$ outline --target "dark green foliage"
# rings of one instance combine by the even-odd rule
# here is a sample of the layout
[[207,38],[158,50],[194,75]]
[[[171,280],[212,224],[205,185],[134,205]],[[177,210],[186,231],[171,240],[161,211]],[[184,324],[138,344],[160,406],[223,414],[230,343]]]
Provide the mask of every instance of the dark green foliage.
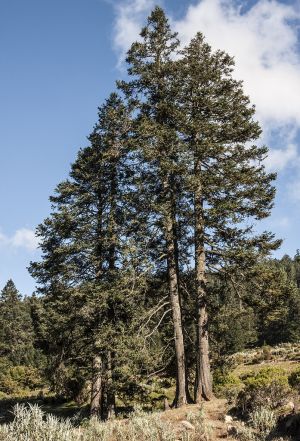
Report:
[[288,378],[285,371],[276,367],[267,367],[254,374],[254,372],[249,374],[245,377],[241,378],[245,385],[244,389],[240,393],[237,399],[237,406],[241,409],[243,413],[247,413],[257,408],[263,407],[267,407],[274,409],[285,404],[288,400],[291,392],[289,387]]
[[299,394],[300,392],[300,369],[298,368],[297,370],[293,371],[290,375],[288,379],[288,381],[291,387],[298,391]]
[[[134,206],[135,184],[132,178],[134,166],[134,155],[128,150],[128,132],[130,128],[129,111],[117,95],[113,93],[99,111],[99,120],[89,138],[91,145],[81,150],[71,170],[70,179],[60,184],[51,200],[53,204],[53,213],[38,228],[44,258],[38,263],[32,263],[30,271],[38,280],[43,298],[42,304],[35,303],[35,312],[37,317],[40,343],[46,349],[49,359],[49,376],[57,393],[70,397],[71,383],[79,391],[92,377],[92,360],[95,355],[101,356],[103,363],[102,379],[106,395],[108,387],[121,393],[126,383],[138,383],[140,373],[157,366],[147,354],[153,340],[144,341],[152,320],[147,320],[147,309],[153,306],[153,301],[147,299],[145,293],[148,282],[146,277],[149,265],[140,250],[143,242],[132,241],[136,234],[135,219],[130,207]],[[112,372],[109,374],[108,357],[112,357]],[[144,316],[146,322],[143,331],[139,332]]]
[[22,299],[12,280],[9,280],[1,292],[0,299],[0,315],[1,319],[0,326],[0,357],[6,357],[13,365],[30,364],[34,363],[33,329],[30,312],[30,302],[26,299]]
[[[177,70],[180,86],[178,98],[181,112],[177,113],[178,123],[185,143],[187,188],[193,190],[200,182],[203,208],[202,220],[205,230],[204,242],[206,247],[206,255],[207,265],[213,269],[219,264],[226,264],[244,266],[255,260],[257,253],[261,255],[277,248],[281,241],[274,241],[273,235],[266,232],[256,237],[253,230],[253,221],[267,217],[273,205],[275,190],[273,183],[275,174],[267,174],[263,164],[263,159],[268,151],[266,147],[258,147],[253,144],[261,134],[261,130],[254,118],[255,109],[244,94],[241,83],[232,78],[234,60],[222,51],[212,52],[211,48],[205,41],[200,32],[183,51]],[[200,166],[191,174],[187,173],[196,161]]]
[[285,257],[282,261],[270,260],[254,266],[247,278],[245,285],[244,298],[248,305],[252,308],[255,313],[257,324],[258,339],[259,343],[276,344],[280,342],[295,342],[299,340],[300,336],[300,326],[298,326],[300,293],[297,287],[295,279],[293,280],[284,263]]
[[14,396],[19,397],[23,396],[30,395],[31,391],[36,391],[44,387],[44,381],[41,376],[41,372],[36,368],[31,366],[17,365],[13,365],[11,362],[4,358],[0,358],[0,395],[2,391],[3,396]]
[[260,346],[264,344],[273,345],[285,342],[298,342],[300,337],[299,303],[300,299],[300,292],[297,286],[295,274],[291,270],[294,264],[294,260],[286,256],[282,260],[267,259],[240,274],[236,274],[228,281],[222,277],[213,276],[209,283],[209,293],[211,300],[210,310],[212,319],[210,325],[213,359],[217,364],[222,363],[226,354],[237,352],[249,347]]
[[[117,84],[125,98],[113,92],[99,110],[99,117],[86,147],[80,150],[67,179],[58,185],[52,198],[52,213],[37,229],[41,244],[42,260],[31,264],[30,271],[38,282],[40,296],[23,303],[9,286],[3,296],[10,292],[10,302],[19,307],[26,304],[35,329],[35,347],[47,354],[47,374],[57,394],[79,401],[88,394],[88,385],[94,377],[93,360],[101,360],[102,397],[108,402],[115,393],[125,401],[130,397],[144,396],[146,382],[157,374],[177,378],[177,396],[179,368],[188,368],[187,378],[195,379],[195,364],[204,366],[198,355],[207,352],[206,374],[209,378],[208,345],[208,330],[214,367],[221,365],[225,356],[250,346],[299,340],[300,336],[300,259],[298,251],[293,261],[288,256],[279,261],[269,259],[270,253],[281,244],[270,232],[255,234],[255,223],[268,216],[273,205],[275,175],[267,173],[262,163],[269,149],[254,145],[262,131],[254,118],[255,110],[242,88],[242,83],[233,79],[234,60],[222,51],[213,52],[200,33],[180,52],[178,38],[172,31],[163,10],[156,6],[141,33],[141,41],[132,44],[127,57],[129,78]],[[11,358],[22,338],[7,347],[9,328],[5,327],[0,343],[4,345],[1,354]],[[24,314],[13,306],[15,317]],[[178,343],[181,337],[181,354]]]

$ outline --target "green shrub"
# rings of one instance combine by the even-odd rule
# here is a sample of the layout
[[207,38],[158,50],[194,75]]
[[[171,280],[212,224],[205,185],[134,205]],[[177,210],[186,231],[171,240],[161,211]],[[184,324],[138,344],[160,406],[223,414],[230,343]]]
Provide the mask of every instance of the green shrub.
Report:
[[277,419],[274,412],[268,408],[262,407],[256,409],[251,412],[250,417],[250,423],[257,433],[261,439],[265,440],[268,435],[275,429],[277,423]]
[[272,359],[272,356],[271,347],[267,345],[263,345],[262,350],[262,356],[263,360],[268,361]]
[[0,379],[0,391],[7,396],[13,395],[24,396],[30,391],[43,387],[43,382],[40,375],[39,371],[35,368],[30,366],[11,366],[8,364],[2,364],[1,368]]
[[286,372],[282,369],[274,367],[266,367],[257,372],[253,372],[243,377],[242,377],[245,387],[239,394],[237,400],[237,404],[243,413],[248,413],[256,408],[265,407],[269,407],[270,409],[274,409],[284,404],[289,398],[291,391],[288,382],[288,378]]
[[290,385],[293,389],[296,389],[299,393],[300,391],[300,368],[298,368],[298,369],[291,373],[289,377],[288,376],[288,381]]
[[263,407],[259,407],[252,411],[249,415],[248,424],[245,426],[240,428],[237,439],[240,441],[265,441],[271,439],[273,440],[274,431],[277,425],[277,418],[275,414],[271,409]]
[[211,439],[212,428],[207,423],[203,407],[201,407],[198,413],[196,413],[192,412],[187,414],[187,421],[188,421],[194,426],[195,430],[192,434],[190,433],[186,434],[186,438],[183,435],[183,441],[185,440],[190,441],[198,441],[200,440],[207,441]]
[[238,377],[231,373],[225,373],[225,374],[220,371],[215,371],[213,377],[214,390],[216,395],[221,398],[226,398],[230,404],[234,404],[238,395],[241,391],[243,387],[243,383]]
[[236,439],[240,441],[258,441],[258,439],[252,428],[248,427],[242,427],[238,432],[237,437]]

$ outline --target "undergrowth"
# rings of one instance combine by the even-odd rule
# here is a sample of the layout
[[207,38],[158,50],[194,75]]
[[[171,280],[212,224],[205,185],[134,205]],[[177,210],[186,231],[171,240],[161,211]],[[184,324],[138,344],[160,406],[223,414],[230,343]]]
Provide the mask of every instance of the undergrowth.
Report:
[[74,427],[71,420],[61,420],[52,415],[46,414],[36,405],[29,405],[17,404],[14,409],[14,419],[11,423],[0,426],[0,441],[120,441],[174,441],[178,440],[183,441],[210,441],[210,433],[207,427],[205,426],[203,413],[196,415],[188,415],[189,422],[194,426],[193,430],[187,430],[162,419],[160,413],[154,413],[148,414],[139,410],[132,413],[128,419],[120,420],[116,419],[106,422],[101,422],[96,419],[86,420],[82,426]]

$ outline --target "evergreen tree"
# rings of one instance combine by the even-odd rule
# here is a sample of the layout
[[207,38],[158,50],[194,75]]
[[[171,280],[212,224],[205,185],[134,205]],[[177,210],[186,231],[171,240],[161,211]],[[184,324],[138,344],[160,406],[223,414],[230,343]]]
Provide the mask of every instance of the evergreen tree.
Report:
[[232,74],[234,62],[226,53],[219,51],[213,53],[200,32],[183,51],[177,69],[178,93],[178,129],[181,133],[185,143],[186,174],[186,191],[190,194],[193,218],[195,261],[195,294],[197,301],[197,334],[198,344],[197,377],[195,387],[195,400],[211,399],[212,393],[209,359],[207,303],[207,270],[227,271],[228,266],[245,267],[255,262],[259,255],[267,255],[270,250],[277,248],[279,244],[269,232],[256,236],[253,229],[253,221],[267,217],[273,204],[275,190],[272,185],[275,175],[266,173],[262,160],[267,154],[267,148],[251,145],[261,133],[258,123],[254,120],[254,107],[250,105],[249,98],[244,95],[241,82],[234,80]]
[[30,309],[28,303],[22,299],[13,281],[10,278],[1,292],[0,297],[0,315],[1,319],[0,326],[0,356],[5,357],[15,365],[29,364],[34,362],[33,333],[32,323],[30,315]]
[[[129,289],[130,278],[124,277],[120,283],[120,273],[124,274],[131,271],[129,267],[125,270],[127,256],[130,251],[127,247],[126,236],[126,195],[130,186],[125,180],[128,174],[126,161],[127,149],[125,140],[130,127],[130,120],[128,111],[117,94],[112,94],[99,111],[99,120],[93,132],[89,138],[91,145],[80,151],[70,173],[70,179],[60,184],[51,200],[53,204],[53,214],[38,228],[43,254],[43,262],[31,264],[31,271],[41,285],[41,292],[46,295],[46,303],[57,325],[53,328],[60,330],[56,335],[67,335],[73,340],[59,343],[64,351],[71,352],[70,356],[75,358],[75,354],[86,360],[92,356],[92,389],[91,414],[99,414],[101,406],[101,396],[103,389],[104,367],[112,372],[114,337],[126,321],[130,320],[130,310],[133,299],[128,299],[128,304],[121,293]],[[113,402],[112,391],[107,391],[109,412],[113,413]],[[111,373],[108,384],[111,390]]]
[[163,240],[162,254],[167,267],[170,301],[172,312],[174,331],[177,374],[175,405],[179,406],[185,404],[188,399],[188,391],[186,379],[186,366],[181,308],[179,272],[179,242],[178,219],[179,201],[178,192],[180,188],[180,182],[176,179],[179,175],[176,171],[179,166],[177,162],[180,143],[174,117],[175,115],[174,98],[172,94],[172,80],[174,76],[174,64],[172,59],[179,45],[176,35],[172,33],[167,19],[162,9],[157,6],[148,18],[148,22],[141,32],[142,41],[134,43],[128,53],[127,60],[129,65],[128,73],[131,78],[129,82],[120,82],[119,85],[128,98],[135,105],[136,115],[133,131],[134,146],[140,152],[144,178],[143,193],[147,194],[148,206],[148,221],[150,230],[155,230],[157,235]]
[[[233,60],[224,51],[213,52],[200,33],[180,52],[177,36],[171,30],[163,10],[156,6],[141,33],[141,42],[133,43],[127,57],[129,80],[118,83],[126,98],[127,104],[114,92],[99,110],[99,120],[89,138],[90,145],[80,151],[71,169],[70,178],[59,184],[52,199],[53,212],[38,228],[43,254],[41,263],[31,263],[31,272],[40,284],[40,292],[44,294],[41,311],[35,301],[32,313],[39,322],[39,343],[52,353],[57,384],[66,383],[65,378],[76,377],[78,389],[83,386],[85,376],[91,380],[91,413],[98,416],[103,405],[109,417],[114,413],[115,389],[121,390],[128,375],[123,368],[124,364],[134,371],[137,385],[141,373],[151,375],[150,368],[171,372],[174,358],[162,367],[170,331],[169,311],[171,312],[175,349],[176,393],[174,404],[179,407],[189,401],[187,365],[196,364],[195,401],[212,398],[209,350],[209,328],[219,339],[225,329],[223,344],[213,346],[220,356],[240,348],[269,331],[269,325],[249,329],[247,336],[241,334],[243,326],[249,323],[255,308],[267,311],[267,305],[260,305],[250,287],[254,264],[264,264],[266,256],[280,245],[271,233],[255,234],[254,226],[257,221],[268,216],[273,204],[275,175],[266,173],[263,163],[268,148],[254,145],[262,131],[254,119],[255,109],[243,92],[242,83],[232,78]],[[281,274],[281,278],[289,293],[290,309],[298,310],[298,293]],[[194,351],[189,351],[183,328],[196,340]],[[298,256],[294,263],[288,262],[292,273],[287,279],[297,279]],[[228,326],[231,316],[241,325],[233,336]],[[218,324],[214,319],[209,323],[209,314],[217,310]],[[137,356],[132,355],[134,347],[141,350]],[[167,282],[169,302],[164,297]]]

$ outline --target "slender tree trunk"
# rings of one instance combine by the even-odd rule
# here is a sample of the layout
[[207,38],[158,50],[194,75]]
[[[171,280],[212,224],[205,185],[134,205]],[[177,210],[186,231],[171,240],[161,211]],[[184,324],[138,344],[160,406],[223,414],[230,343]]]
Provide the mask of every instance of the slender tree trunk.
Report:
[[[170,301],[172,310],[172,314],[174,331],[177,378],[176,385],[176,396],[173,404],[175,407],[179,407],[187,403],[186,367],[183,331],[182,326],[182,319],[180,299],[179,289],[178,272],[177,273],[178,263],[176,257],[176,237],[174,237],[175,225],[175,210],[170,202],[165,215],[165,228],[167,252],[167,260],[169,285]],[[170,193],[167,181],[164,185],[167,195]]]
[[109,419],[114,418],[115,414],[115,394],[113,388],[113,378],[112,376],[113,372],[112,359],[112,355],[111,351],[108,351],[107,356],[107,418]]
[[116,220],[117,214],[117,191],[118,187],[117,176],[117,166],[116,162],[119,158],[117,156],[111,166],[110,179],[110,195],[109,202],[110,208],[109,213],[108,236],[109,240],[108,251],[108,259],[109,269],[112,273],[115,269],[116,261],[116,251],[117,239],[116,235],[117,235],[116,229],[117,219]]
[[[109,277],[112,281],[115,276],[114,272],[116,268],[116,246],[117,238],[116,227],[117,219],[116,221],[117,211],[117,191],[118,187],[117,176],[117,168],[116,161],[118,160],[118,156],[117,156],[111,168],[110,185],[110,207],[109,222],[108,235],[110,243],[109,244],[108,255],[109,273],[110,271]],[[113,388],[113,372],[112,353],[110,349],[107,352],[107,418],[110,419],[115,416],[115,394]],[[109,314],[111,322],[115,321],[114,310],[111,310]]]
[[95,355],[93,361],[93,372],[91,392],[91,397],[90,412],[91,416],[99,418],[101,413],[102,395],[102,360],[100,355]]
[[195,165],[196,188],[195,193],[195,278],[197,305],[196,318],[197,316],[197,353],[196,370],[195,393],[195,402],[198,403],[203,399],[209,400],[213,397],[209,355],[208,326],[206,288],[205,265],[204,230],[203,201],[201,177],[201,166],[200,161],[196,160]]

